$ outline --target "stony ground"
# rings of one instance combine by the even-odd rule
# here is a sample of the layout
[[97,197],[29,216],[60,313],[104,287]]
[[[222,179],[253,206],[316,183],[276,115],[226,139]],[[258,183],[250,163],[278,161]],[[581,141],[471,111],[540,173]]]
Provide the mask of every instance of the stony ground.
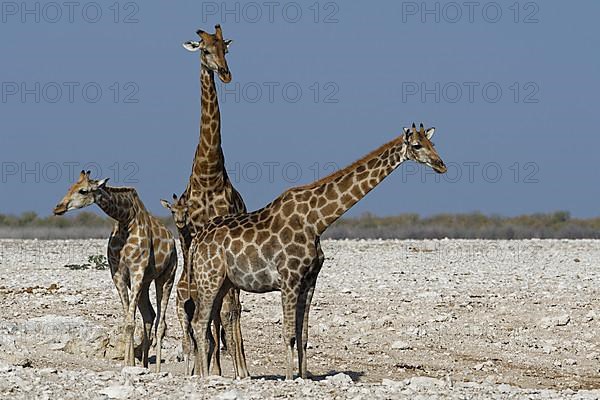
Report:
[[171,301],[168,311],[169,329],[165,343],[163,371],[160,375],[139,367],[123,368],[122,361],[113,359],[122,313],[108,270],[76,269],[91,256],[105,254],[106,240],[44,241],[1,240],[0,251],[0,398],[32,399],[131,398],[323,398],[383,399],[392,398],[600,398],[600,314],[599,283],[600,241],[476,241],[324,241],[323,246],[327,259],[320,275],[311,313],[308,361],[312,380],[282,381],[284,355],[282,351],[280,297],[275,293],[263,295],[243,294],[243,328],[246,352],[252,379],[233,381],[230,360],[224,355],[224,378],[214,377],[203,379],[183,376],[180,345],[181,334]]

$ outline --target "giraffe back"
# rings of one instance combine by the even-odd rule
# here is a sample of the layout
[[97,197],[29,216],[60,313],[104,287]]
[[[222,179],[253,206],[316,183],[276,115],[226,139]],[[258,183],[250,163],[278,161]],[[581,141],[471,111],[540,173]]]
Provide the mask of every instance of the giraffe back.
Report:
[[127,276],[136,275],[141,275],[144,281],[150,281],[164,274],[171,273],[176,266],[177,255],[175,241],[171,232],[163,223],[143,209],[137,211],[135,217],[127,223],[116,222],[108,242],[108,258],[113,276],[119,269],[126,268]]

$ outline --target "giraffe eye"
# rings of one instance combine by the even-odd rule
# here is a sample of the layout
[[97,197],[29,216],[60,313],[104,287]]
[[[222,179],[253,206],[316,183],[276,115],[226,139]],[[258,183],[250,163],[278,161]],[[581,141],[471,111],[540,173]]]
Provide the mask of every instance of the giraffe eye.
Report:
[[422,145],[417,143],[417,144],[412,145],[412,148],[416,150],[418,150],[422,148]]
[[79,192],[80,194],[84,195],[88,193],[88,190],[86,189],[80,189]]

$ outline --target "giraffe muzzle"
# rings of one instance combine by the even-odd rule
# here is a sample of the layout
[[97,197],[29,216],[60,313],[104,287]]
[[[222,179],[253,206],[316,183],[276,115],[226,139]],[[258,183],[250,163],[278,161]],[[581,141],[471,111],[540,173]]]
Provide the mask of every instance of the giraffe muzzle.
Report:
[[59,216],[65,214],[67,211],[67,206],[63,204],[59,204],[54,208],[53,213],[54,215]]
[[437,162],[432,166],[435,172],[442,174],[447,172],[447,168],[443,161],[439,160],[441,161]]
[[220,80],[224,83],[228,83],[232,80],[232,76],[230,70],[228,69],[223,68],[219,68],[219,70],[218,72]]

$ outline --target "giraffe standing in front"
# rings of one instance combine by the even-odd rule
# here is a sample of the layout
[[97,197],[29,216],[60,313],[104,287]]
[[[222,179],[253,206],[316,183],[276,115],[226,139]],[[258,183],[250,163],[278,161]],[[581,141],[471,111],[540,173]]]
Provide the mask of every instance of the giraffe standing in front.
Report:
[[[213,35],[198,29],[199,41],[188,41],[182,45],[190,52],[200,51],[201,115],[200,137],[193,161],[192,170],[186,190],[179,199],[175,194],[173,203],[162,200],[162,205],[171,210],[175,219],[179,216],[180,222],[186,221],[186,225],[178,225],[184,258],[184,269],[177,286],[177,313],[183,329],[183,348],[187,374],[193,373],[195,357],[197,336],[191,324],[195,308],[195,301],[198,292],[195,281],[189,279],[188,250],[190,243],[186,236],[192,236],[212,217],[246,212],[246,207],[240,194],[233,186],[225,170],[224,157],[221,145],[221,120],[214,75],[218,74],[220,80],[225,83],[230,82],[232,77],[225,56],[232,41],[224,40],[221,27],[217,24]],[[213,374],[221,375],[221,371],[218,341],[220,337],[220,324],[224,328],[227,348],[232,358],[236,376],[242,378],[248,377],[240,324],[241,308],[238,289],[232,287],[224,299],[220,315],[214,318],[214,337],[217,341],[216,349],[213,355]]]
[[[175,242],[169,230],[157,219],[149,214],[134,188],[110,187],[106,185],[108,179],[94,180],[90,178],[90,172],[81,171],[78,180],[68,190],[66,194],[54,209],[54,215],[62,215],[69,211],[82,208],[96,203],[105,213],[116,221],[108,243],[108,260],[113,280],[118,292],[125,313],[123,335],[125,346],[125,364],[135,365],[134,344],[135,313],[137,307],[142,315],[143,325],[142,360],[144,367],[148,367],[148,356],[154,321],[157,316],[156,333],[156,371],[160,373],[162,343],[166,330],[165,314],[176,271],[177,257]],[[153,280],[155,284],[157,309],[157,315],[150,302],[149,287]]]
[[[199,290],[193,324],[195,332],[208,332],[211,319],[217,314],[224,295],[233,287],[256,293],[281,291],[283,312],[283,337],[287,359],[286,378],[291,379],[293,375],[294,345],[297,345],[299,372],[303,379],[307,374],[306,353],[309,309],[317,278],[324,259],[320,246],[320,236],[329,226],[406,160],[413,160],[430,166],[438,173],[446,173],[446,167],[430,141],[435,129],[425,130],[422,124],[418,131],[413,123],[412,129],[405,129],[403,134],[347,167],[311,184],[287,190],[267,206],[254,212],[214,218],[193,238],[190,250],[190,267]],[[205,377],[208,373],[210,355],[214,347],[209,335],[198,334],[198,358],[196,363]]]

